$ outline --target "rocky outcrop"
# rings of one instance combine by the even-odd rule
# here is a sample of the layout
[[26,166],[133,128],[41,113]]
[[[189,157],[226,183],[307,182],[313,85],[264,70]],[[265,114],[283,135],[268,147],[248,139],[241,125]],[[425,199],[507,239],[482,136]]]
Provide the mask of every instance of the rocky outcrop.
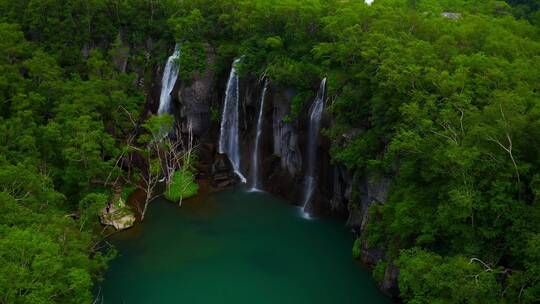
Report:
[[[307,115],[312,99],[305,100],[305,110],[295,117],[290,110],[297,91],[293,89],[270,83],[267,91],[263,118],[262,137],[260,149],[260,173],[263,178],[262,183],[263,189],[278,195],[296,204],[301,204],[303,193],[307,153],[306,149]],[[332,142],[321,135],[317,144],[318,153],[317,162],[318,186],[314,191],[310,210],[317,214],[326,214],[343,215],[347,214],[347,207],[351,194],[351,186],[350,177],[343,166],[332,164],[329,153]],[[250,172],[256,127],[258,119],[260,95],[264,81],[260,79],[248,79],[240,80],[240,103],[239,107],[240,117],[240,150],[241,158],[240,171],[245,175]],[[222,171],[213,184],[226,186],[233,185]],[[212,99],[223,107],[223,98],[216,100],[216,94],[210,94],[204,93],[204,98],[195,98],[189,97],[189,100],[203,99],[208,100]],[[190,104],[184,96],[188,96],[186,88],[182,86],[179,92],[179,100],[181,104]],[[216,154],[214,166],[223,167],[222,155]],[[326,128],[330,126],[331,120],[323,116],[322,127]],[[210,136],[213,144],[217,145],[219,136],[219,132]],[[219,129],[219,121],[213,121],[210,129],[214,130]],[[186,121],[185,114],[178,119]],[[205,86],[212,85],[209,80]],[[193,90],[192,94],[201,94]]]
[[236,184],[236,176],[232,172],[232,166],[227,158],[223,155],[218,155],[212,165],[211,173],[212,177],[212,185],[216,188],[222,189]]
[[461,19],[462,15],[461,13],[444,12],[440,14],[442,15],[440,16],[453,20],[457,20]]
[[118,230],[122,230],[130,228],[134,225],[136,219],[134,213],[126,205],[122,198],[118,198],[115,202],[111,203],[100,211],[100,220],[102,224],[108,226],[112,226]]
[[400,271],[398,267],[392,264],[389,264],[386,268],[382,282],[379,285],[381,290],[387,294],[391,296],[397,297],[399,294],[399,289],[398,280]]
[[[297,204],[301,204],[307,155],[306,146],[307,113],[312,100],[306,100],[304,110],[297,116],[292,117],[291,106],[296,94],[296,90],[271,83],[268,88],[263,113],[264,120],[260,150],[260,173],[262,177],[262,188]],[[310,210],[318,214],[342,215],[347,218],[347,224],[359,239],[360,258],[365,263],[372,266],[387,258],[382,248],[369,248],[365,235],[366,226],[371,220],[369,210],[373,204],[384,204],[387,200],[390,187],[390,179],[384,176],[377,176],[363,172],[356,172],[354,176],[342,165],[332,161],[330,155],[332,145],[338,144],[321,135],[318,143],[317,174],[318,184],[314,192]],[[202,138],[210,131],[207,142],[212,145],[217,146],[219,135],[219,121],[210,120],[210,108],[212,104],[219,105],[218,112],[223,105],[223,97],[220,92],[213,92],[213,88],[224,91],[223,84],[227,81],[207,70],[205,73],[197,76],[192,83],[180,85],[178,93],[178,117],[184,130],[191,123],[194,133]],[[260,94],[263,81],[256,79],[241,79],[240,84],[240,152],[242,161],[240,171],[246,174],[250,171],[251,152],[253,148],[259,109]],[[232,186],[238,182],[231,170],[231,166],[226,156],[218,154],[215,150],[204,149],[204,165],[214,187],[221,188]],[[380,287],[390,294],[396,295],[399,269],[389,263]],[[355,129],[343,135],[343,141],[349,141],[361,135],[363,130]],[[332,118],[327,115],[322,118],[322,129],[332,126]],[[207,63],[209,67],[215,59],[211,57]],[[208,159],[208,155],[213,155],[213,160]]]
[[333,166],[332,196],[330,200],[330,205],[333,210],[341,210],[348,205],[352,198],[352,179],[349,173],[344,166],[338,164]]
[[390,183],[389,179],[385,177],[376,177],[368,174],[366,177],[356,177],[354,183],[355,190],[358,195],[349,204],[349,216],[347,224],[357,235],[361,236],[361,261],[369,265],[374,265],[381,260],[385,259],[384,252],[381,248],[368,247],[367,238],[365,234],[367,224],[371,221],[369,209],[374,204],[383,204],[387,201]]
[[367,174],[367,176],[356,176],[354,181],[353,181],[355,189],[350,191],[356,191],[358,197],[356,197],[349,203],[349,217],[347,223],[347,225],[359,232],[364,230],[365,226],[369,221],[369,209],[373,204],[378,203],[383,204],[387,201],[389,192],[390,182],[388,178],[381,176],[375,176]]
[[214,50],[207,45],[206,50],[207,58],[204,72],[196,72],[191,81],[180,81],[177,95],[178,99],[176,105],[177,120],[180,124],[182,133],[188,133],[190,128],[195,136],[199,138],[204,138],[208,136],[211,125],[211,105],[216,96],[215,91],[216,86],[215,73],[212,67],[215,63],[216,57]]
[[270,94],[270,112],[271,116],[266,120],[272,123],[266,135],[271,142],[268,146],[266,153],[263,157],[270,160],[266,169],[267,173],[262,176],[269,176],[263,183],[268,191],[279,195],[292,202],[300,203],[303,179],[304,161],[303,151],[301,148],[303,131],[300,127],[301,123],[299,118],[291,120],[291,107],[292,101],[296,94],[295,90],[288,88],[284,88],[274,85],[269,88]]
[[299,146],[299,133],[296,126],[287,119],[291,116],[290,105],[295,94],[294,90],[288,89],[282,91],[276,90],[272,101],[273,107],[272,115],[273,127],[272,131],[273,141],[273,152],[275,156],[279,157],[281,168],[287,172],[291,177],[301,173],[303,164],[302,163],[302,152]]
[[[352,182],[352,190],[351,199],[349,203],[349,216],[347,224],[357,236],[360,243],[360,252],[359,256],[361,261],[367,265],[374,266],[381,261],[387,260],[384,248],[376,247],[370,247],[367,241],[368,237],[366,227],[371,221],[378,220],[371,217],[369,210],[374,204],[385,204],[388,198],[391,182],[389,178],[382,176],[374,176],[370,174],[366,174],[361,176],[357,174]],[[381,289],[386,293],[392,296],[397,296],[399,293],[398,283],[399,269],[390,262],[384,273],[383,281],[380,284]]]

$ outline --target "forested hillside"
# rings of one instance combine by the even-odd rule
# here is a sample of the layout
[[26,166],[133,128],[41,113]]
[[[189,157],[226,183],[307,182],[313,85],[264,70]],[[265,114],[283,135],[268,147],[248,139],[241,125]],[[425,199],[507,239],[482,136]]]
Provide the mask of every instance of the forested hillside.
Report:
[[334,123],[323,133],[334,142],[332,160],[344,164],[356,179],[367,174],[392,180],[388,203],[373,205],[365,238],[373,248],[382,249],[386,258],[374,268],[374,277],[379,281],[388,265],[398,266],[400,297],[405,303],[537,303],[540,299],[540,17],[538,1],[448,0],[377,0],[370,6],[361,1],[319,0],[0,0],[0,303],[92,303],[92,290],[115,251],[102,248],[103,230],[96,215],[114,195],[118,184],[139,182],[135,175],[151,170],[149,162],[118,163],[132,146],[134,136],[141,147],[149,132],[143,125],[155,107],[154,92],[162,66],[176,42],[181,45],[180,78],[187,82],[206,66],[205,48],[215,49],[218,58],[212,68],[220,75],[228,72],[232,59],[243,56],[240,72],[243,76],[266,77],[278,84],[296,89],[290,120],[314,97],[321,78],[328,77],[328,111]]

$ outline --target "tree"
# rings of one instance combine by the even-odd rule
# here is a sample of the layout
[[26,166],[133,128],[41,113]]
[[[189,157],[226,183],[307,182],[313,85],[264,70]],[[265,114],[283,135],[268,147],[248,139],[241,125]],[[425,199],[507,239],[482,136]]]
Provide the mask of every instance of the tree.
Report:
[[493,269],[482,261],[475,258],[467,259],[461,256],[445,258],[438,255],[421,250],[417,248],[413,248],[401,253],[398,264],[400,271],[399,283],[402,298],[409,303],[496,303],[499,299],[500,287],[496,280],[497,269]]

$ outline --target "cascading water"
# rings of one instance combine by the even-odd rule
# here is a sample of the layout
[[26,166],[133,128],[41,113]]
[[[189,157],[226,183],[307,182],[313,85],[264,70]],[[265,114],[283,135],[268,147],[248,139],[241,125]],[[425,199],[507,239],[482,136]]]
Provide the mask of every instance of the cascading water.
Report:
[[256,132],[255,145],[253,151],[252,157],[251,172],[251,191],[261,191],[261,188],[259,176],[259,167],[260,143],[264,118],[264,109],[267,89],[268,87],[268,80],[265,80],[264,86],[261,95],[259,110],[257,121],[257,128]]
[[320,123],[324,107],[324,103],[326,87],[326,78],[322,80],[322,81],[316,98],[310,108],[309,113],[308,139],[307,150],[307,174],[304,181],[304,193],[303,210],[305,214],[307,214],[309,205],[317,182],[316,176],[317,146],[320,128]]
[[162,83],[158,113],[160,115],[166,113],[170,113],[171,111],[170,105],[171,101],[171,94],[178,77],[179,69],[177,62],[178,58],[180,58],[180,45],[176,44],[174,52],[168,59],[165,67],[163,73],[162,79]]
[[219,147],[219,153],[227,155],[233,167],[235,174],[241,179],[242,183],[246,183],[246,179],[240,171],[240,157],[239,134],[239,79],[237,73],[236,66],[241,60],[240,58],[235,60],[232,66],[226,90],[222,116],[220,132]]

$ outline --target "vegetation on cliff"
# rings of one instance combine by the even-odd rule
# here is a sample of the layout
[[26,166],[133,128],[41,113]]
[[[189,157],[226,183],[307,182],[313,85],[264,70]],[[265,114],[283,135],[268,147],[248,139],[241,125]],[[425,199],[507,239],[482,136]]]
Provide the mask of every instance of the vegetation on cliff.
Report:
[[[77,303],[91,302],[90,288],[108,259],[95,247],[100,239],[97,212],[113,194],[111,188],[116,180],[132,181],[136,172],[149,179],[157,152],[145,153],[141,173],[120,161],[148,144],[133,141],[133,135],[146,132],[140,127],[147,114],[146,100],[151,91],[154,67],[162,64],[175,41],[182,43],[181,78],[187,80],[205,65],[205,45],[211,45],[219,53],[215,69],[222,72],[229,68],[233,57],[244,55],[241,73],[267,76],[277,83],[296,88],[298,93],[292,106],[294,117],[314,95],[320,78],[328,76],[330,110],[336,122],[327,133],[336,143],[332,156],[356,175],[375,174],[388,176],[393,180],[388,203],[372,207],[369,229],[364,234],[372,247],[383,248],[388,259],[376,268],[379,275],[387,265],[399,265],[401,298],[409,303],[533,303],[540,300],[540,39],[537,1],[508,1],[476,0],[377,0],[370,7],[361,1],[315,0],[248,0],[128,1],[104,0],[43,0],[21,1],[0,0],[0,253],[0,301],[8,303],[44,302]],[[443,17],[442,12],[460,13],[458,18]]]
[[[135,140],[146,132],[138,126],[146,114],[146,95],[150,90],[154,60],[162,62],[157,53],[151,55],[145,45],[151,27],[150,16],[138,25],[130,25],[131,33],[124,38],[120,33],[123,26],[112,21],[109,9],[112,2],[91,1],[0,1],[0,124],[0,303],[92,303],[92,288],[115,251],[100,243],[104,234],[97,215],[114,199],[116,189],[128,183],[139,185],[137,177],[146,177],[147,163],[138,151],[146,145]],[[144,0],[129,9],[133,15],[147,10]],[[124,62],[129,59],[136,69],[126,71]]]
[[173,202],[177,202],[181,204],[183,200],[197,195],[198,191],[198,184],[194,182],[194,174],[188,170],[182,169],[174,173],[171,183],[166,190],[164,194],[165,198]]
[[0,71],[0,95],[2,100],[0,122],[0,228],[0,302],[5,303],[79,303],[90,302],[92,298],[91,289],[100,269],[104,267],[110,255],[103,256],[97,243],[99,239],[94,232],[100,230],[97,216],[99,209],[105,206],[110,191],[103,187],[105,179],[119,176],[113,161],[120,149],[111,131],[120,133],[127,118],[117,109],[122,105],[128,112],[137,110],[143,100],[131,87],[132,77],[112,73],[105,77],[107,63],[96,51],[84,62],[86,75],[73,75],[60,65],[57,58],[47,53],[37,44],[26,41],[19,25],[0,23]]
[[[303,102],[312,99],[318,80],[328,76],[330,111],[335,116],[335,125],[326,133],[335,140],[333,156],[356,175],[387,176],[393,180],[388,203],[372,207],[370,225],[362,237],[369,239],[369,246],[385,250],[388,261],[381,261],[381,267],[391,264],[399,266],[401,273],[399,282],[402,299],[412,303],[497,303],[531,303],[540,300],[539,262],[537,241],[540,231],[539,177],[540,131],[540,39],[538,27],[511,15],[519,9],[501,1],[380,1],[368,6],[360,1],[249,1],[234,3],[228,1],[188,2],[185,15],[175,16],[170,22],[183,25],[174,28],[176,38],[191,45],[210,41],[224,58],[243,54],[243,72],[270,77],[275,82],[296,88],[299,92],[292,106],[293,115],[305,108]],[[185,33],[190,26],[199,29],[195,35]],[[527,2],[527,7],[534,11],[534,2]],[[524,15],[534,22],[532,12]]]

